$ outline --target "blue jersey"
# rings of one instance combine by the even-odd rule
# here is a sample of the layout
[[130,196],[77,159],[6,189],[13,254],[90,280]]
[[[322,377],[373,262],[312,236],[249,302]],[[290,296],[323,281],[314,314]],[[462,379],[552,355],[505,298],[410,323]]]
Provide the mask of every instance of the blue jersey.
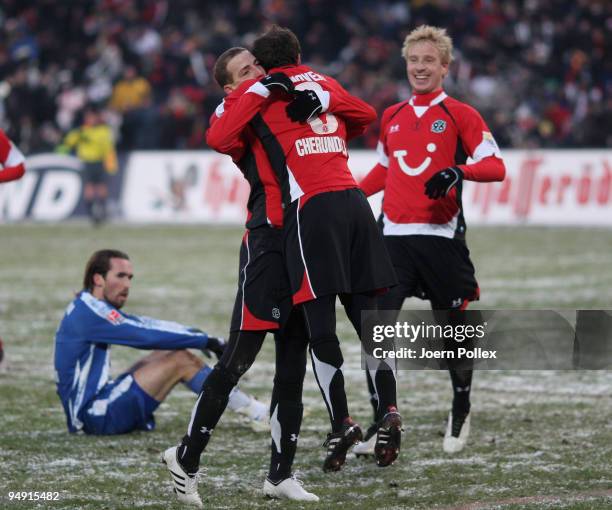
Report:
[[83,428],[82,413],[106,384],[112,381],[109,374],[110,362],[110,344],[119,344],[141,349],[151,349],[172,350],[188,348],[205,348],[209,337],[204,333],[179,323],[126,314],[104,301],[97,299],[87,291],[82,291],[68,306],[56,333],[54,362],[55,366],[57,390],[65,411],[69,432],[76,432]]

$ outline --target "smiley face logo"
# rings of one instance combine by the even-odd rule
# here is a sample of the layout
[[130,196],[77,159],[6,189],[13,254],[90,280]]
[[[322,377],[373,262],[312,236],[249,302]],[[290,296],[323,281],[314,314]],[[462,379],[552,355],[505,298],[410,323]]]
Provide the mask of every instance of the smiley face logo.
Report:
[[[427,156],[423,162],[416,167],[412,167],[405,162],[404,158],[407,154],[407,150],[398,150],[393,152],[394,157],[397,159],[400,169],[407,175],[412,176],[416,176],[420,174],[426,170],[432,161],[431,157]],[[435,143],[430,143],[426,146],[426,150],[430,153],[434,153],[437,148]]]

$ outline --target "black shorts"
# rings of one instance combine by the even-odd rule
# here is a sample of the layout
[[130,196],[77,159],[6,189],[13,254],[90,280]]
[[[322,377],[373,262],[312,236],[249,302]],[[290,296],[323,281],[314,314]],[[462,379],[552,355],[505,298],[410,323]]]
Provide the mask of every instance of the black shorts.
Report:
[[107,174],[105,170],[102,162],[84,162],[83,167],[83,179],[85,183],[100,184],[106,183],[107,178]]
[[292,307],[290,290],[282,251],[283,235],[281,230],[265,226],[245,232],[240,251],[239,274],[238,288],[230,328],[230,332],[242,330],[247,331],[277,330],[287,319]]
[[404,298],[414,296],[431,301],[433,307],[437,309],[458,308],[465,308],[468,302],[479,299],[479,287],[475,277],[475,270],[469,255],[469,251],[464,241],[429,235],[392,236],[384,236],[386,244],[399,280],[399,285],[389,292]]
[[388,254],[368,201],[360,190],[353,188],[345,190],[325,192],[311,197],[304,204],[301,198],[290,204],[285,213],[285,254],[294,305],[325,295],[347,293],[352,294],[376,291],[395,285],[397,280]]

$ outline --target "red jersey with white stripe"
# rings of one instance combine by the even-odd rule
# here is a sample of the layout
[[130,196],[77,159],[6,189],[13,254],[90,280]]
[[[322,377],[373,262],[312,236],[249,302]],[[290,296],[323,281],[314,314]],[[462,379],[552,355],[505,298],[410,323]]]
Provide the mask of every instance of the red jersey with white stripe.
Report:
[[[465,229],[461,208],[461,185],[453,187],[447,196],[432,200],[425,193],[425,183],[437,172],[450,166],[457,166],[464,172],[464,179],[483,182],[504,180],[505,170],[499,149],[488,127],[478,112],[470,106],[447,96],[444,91],[438,90],[429,94],[415,95],[408,100],[389,107],[383,112],[378,148],[379,162],[364,179],[360,185],[366,194],[370,195],[384,189],[383,213],[384,235],[409,235],[413,234],[436,235],[450,238],[463,236]],[[468,155],[473,160],[473,164],[465,164]]]
[[23,155],[15,145],[11,141],[0,128],[0,182],[6,182],[18,179],[22,177],[25,171],[25,159]]
[[283,210],[281,204],[281,191],[278,178],[260,141],[248,124],[267,99],[257,94],[249,94],[242,103],[241,108],[233,108],[250,87],[259,81],[247,80],[231,93],[227,95],[210,118],[210,126],[206,134],[207,145],[219,152],[230,155],[243,174],[251,187],[247,204],[248,215],[246,225],[249,230],[266,224],[273,227],[283,227]]
[[[297,90],[311,89],[316,92],[324,107],[324,113],[306,123],[293,122],[287,117],[285,109],[292,96],[275,93],[273,100],[265,101],[272,93],[256,81],[232,108],[233,115],[251,120],[250,124],[261,141],[273,166],[278,172],[285,205],[301,197],[308,198],[319,193],[358,187],[348,167],[347,140],[362,134],[368,125],[375,120],[376,114],[373,108],[363,101],[351,95],[333,78],[315,72],[307,66],[285,66],[281,68],[271,69],[269,73],[282,72],[289,76]],[[255,105],[261,109],[253,119],[252,114]]]
[[[376,119],[376,112],[372,107],[360,99],[351,95],[333,78],[314,72],[311,68],[302,65],[285,67],[269,70],[270,74],[281,71],[288,75],[297,89],[311,89],[321,93],[325,112],[307,123],[292,122],[285,113],[286,104],[279,101],[271,103],[260,113],[282,147],[286,158],[286,166],[289,177],[291,202],[304,195],[304,200],[319,193],[356,187],[357,185],[348,167],[347,140],[362,133],[370,123]],[[327,106],[325,100],[328,96],[329,100]]]

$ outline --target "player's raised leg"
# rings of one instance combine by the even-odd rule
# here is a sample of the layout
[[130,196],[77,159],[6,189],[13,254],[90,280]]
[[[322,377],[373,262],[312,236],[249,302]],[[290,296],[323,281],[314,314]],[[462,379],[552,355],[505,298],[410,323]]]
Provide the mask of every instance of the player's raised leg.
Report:
[[318,384],[328,410],[332,430],[324,444],[327,449],[327,454],[323,466],[324,471],[338,471],[344,463],[348,449],[362,439],[362,432],[359,426],[349,415],[344,383],[342,368],[344,362],[336,332],[335,295],[327,295],[302,304],[306,328],[310,342],[310,351],[313,369]]
[[[374,415],[373,421],[367,430],[363,441],[355,446],[353,450],[356,456],[367,456],[375,454],[375,447],[377,438],[377,434],[386,411],[379,403],[378,393],[377,389],[379,385],[375,384],[374,377],[377,374],[373,374],[368,370],[366,370],[366,380]],[[407,292],[404,285],[399,284],[376,298],[376,305],[379,310],[384,311],[386,320],[395,321],[399,312],[401,309]]]
[[[349,295],[342,295],[341,299],[350,320],[363,343],[365,349],[367,370],[370,376],[378,405],[376,413],[376,439],[374,445],[374,453],[378,466],[383,467],[391,465],[399,455],[401,444],[402,420],[397,407],[397,397],[395,367],[391,360],[379,360],[369,355],[369,347],[362,337],[362,311],[377,311],[376,299],[373,293],[359,293]],[[392,345],[386,348],[391,349]]]

